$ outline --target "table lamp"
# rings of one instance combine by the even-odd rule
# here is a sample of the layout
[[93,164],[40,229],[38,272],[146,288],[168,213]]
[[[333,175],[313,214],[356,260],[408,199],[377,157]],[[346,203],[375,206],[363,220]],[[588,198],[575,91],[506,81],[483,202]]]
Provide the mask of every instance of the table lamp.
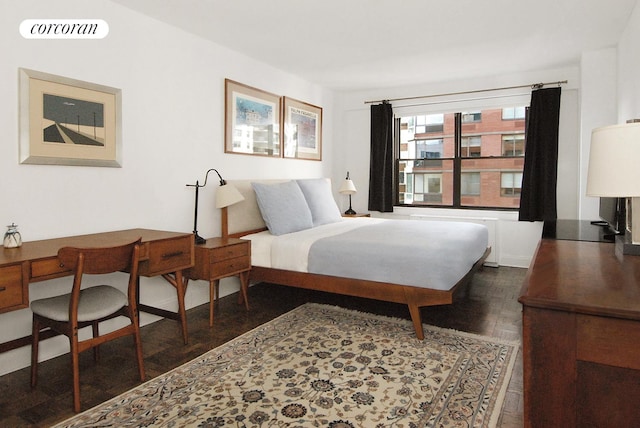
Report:
[[[586,196],[630,198],[629,209],[627,209],[627,228],[631,236],[631,247],[624,245],[623,254],[635,254],[640,255],[640,218],[636,222],[636,217],[640,215],[640,121],[635,120],[622,124],[597,128],[592,131],[590,155],[587,180]],[[635,229],[633,224],[639,224]],[[629,239],[626,233],[625,240]]]
[[[206,186],[209,173],[214,170],[220,179],[220,186],[217,191],[216,195],[215,204],[216,208],[221,208],[223,219],[222,224],[226,226],[226,221],[227,207],[244,200],[244,198],[237,188],[229,184],[223,179],[218,171],[212,168],[206,172],[204,183],[201,186],[197,180],[195,184],[187,184],[186,186],[195,188],[194,228],[193,231],[196,244],[202,244],[206,242],[205,238],[200,237],[197,230],[198,202],[199,192],[199,188]],[[221,235],[227,236],[227,231],[223,230]]]
[[357,213],[352,209],[351,202],[351,196],[357,192],[356,188],[353,182],[349,176],[349,172],[347,172],[347,175],[340,188],[339,193],[349,195],[349,209],[343,214],[348,215],[354,215]]

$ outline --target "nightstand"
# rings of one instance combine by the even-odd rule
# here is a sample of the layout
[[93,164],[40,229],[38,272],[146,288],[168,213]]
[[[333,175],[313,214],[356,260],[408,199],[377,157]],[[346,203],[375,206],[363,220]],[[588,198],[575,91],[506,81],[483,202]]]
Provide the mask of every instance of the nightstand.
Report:
[[372,215],[369,213],[358,213],[354,214],[342,214],[342,217],[369,217]]
[[250,241],[241,239],[216,237],[207,239],[206,243],[195,245],[195,264],[190,270],[189,278],[209,281],[210,297],[209,326],[213,327],[214,309],[214,304],[219,295],[219,279],[238,275],[241,282],[240,295],[238,301],[239,305],[244,302],[247,311],[249,310],[247,290],[248,290],[249,275],[251,268],[251,248]]

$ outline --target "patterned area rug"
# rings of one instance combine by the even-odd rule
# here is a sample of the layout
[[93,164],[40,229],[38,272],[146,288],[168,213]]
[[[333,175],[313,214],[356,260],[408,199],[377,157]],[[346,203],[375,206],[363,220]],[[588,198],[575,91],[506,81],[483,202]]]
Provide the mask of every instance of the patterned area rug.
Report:
[[317,304],[306,304],[227,343],[175,369],[96,407],[62,422],[58,427],[146,426],[183,427],[304,427],[490,427],[496,425],[518,348],[517,343],[425,326],[425,341],[416,340],[411,322]]

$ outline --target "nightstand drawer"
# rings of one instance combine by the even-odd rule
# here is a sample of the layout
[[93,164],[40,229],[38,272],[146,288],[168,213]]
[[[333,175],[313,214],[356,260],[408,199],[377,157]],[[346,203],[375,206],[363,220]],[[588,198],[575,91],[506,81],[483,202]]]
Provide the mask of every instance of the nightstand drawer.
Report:
[[237,273],[249,270],[251,267],[251,257],[247,255],[240,257],[224,260],[219,260],[211,264],[211,277],[223,277],[230,276]]
[[141,262],[140,269],[140,275],[158,274],[180,270],[190,267],[192,264],[192,240],[190,236],[186,236],[179,238],[153,242],[148,244],[148,262]]
[[250,248],[248,243],[241,243],[243,244],[229,245],[217,248],[213,248],[209,253],[210,262],[214,263],[218,262],[222,260],[230,259],[249,255]]
[[28,307],[27,299],[24,293],[22,272],[22,268],[19,264],[0,268],[0,312]]

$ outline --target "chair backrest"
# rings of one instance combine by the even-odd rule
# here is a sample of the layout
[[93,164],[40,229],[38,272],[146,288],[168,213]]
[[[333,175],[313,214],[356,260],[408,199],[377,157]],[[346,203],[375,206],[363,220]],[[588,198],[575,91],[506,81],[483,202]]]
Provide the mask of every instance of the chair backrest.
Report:
[[135,241],[122,245],[110,247],[78,248],[74,247],[63,247],[58,252],[58,259],[62,265],[74,270],[73,285],[69,302],[69,319],[72,326],[78,326],[78,310],[80,291],[84,274],[105,274],[120,271],[128,271],[130,275],[127,288],[128,302],[134,313],[137,309],[136,298],[136,291],[141,237]]
[[135,275],[137,275],[137,269],[139,254],[139,247],[141,240],[139,237],[136,241],[122,245],[110,247],[101,247],[85,248],[67,247],[61,248],[58,252],[58,258],[62,265],[71,269],[77,273],[92,274],[103,274],[121,271],[130,271],[135,269]]

